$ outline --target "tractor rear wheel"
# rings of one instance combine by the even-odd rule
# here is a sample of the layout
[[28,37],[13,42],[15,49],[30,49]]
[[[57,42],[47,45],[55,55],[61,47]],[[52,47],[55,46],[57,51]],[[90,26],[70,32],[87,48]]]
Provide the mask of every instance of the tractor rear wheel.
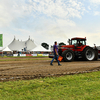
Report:
[[91,61],[95,59],[95,50],[93,48],[89,47],[87,47],[83,52],[83,57],[82,55],[83,59],[84,60]]
[[63,59],[65,62],[69,61],[67,62],[73,61],[75,56],[73,51],[71,50],[65,50],[62,54]]

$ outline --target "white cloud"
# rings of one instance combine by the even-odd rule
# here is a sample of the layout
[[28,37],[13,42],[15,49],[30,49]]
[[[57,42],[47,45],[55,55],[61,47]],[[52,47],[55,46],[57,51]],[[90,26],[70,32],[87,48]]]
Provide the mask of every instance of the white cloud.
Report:
[[28,12],[29,10],[27,8],[27,3],[26,5],[25,1],[21,0],[20,2],[16,0],[12,0],[14,1],[10,0],[9,1],[7,0],[0,0],[0,27],[4,26],[2,27],[9,26],[10,23],[14,20],[18,18],[22,18],[26,15],[30,13]]
[[100,0],[90,0],[90,2],[97,4],[99,3],[100,5]]
[[22,0],[18,1],[19,0],[12,0],[14,1],[10,0],[9,1],[7,0],[0,0],[0,26],[9,26],[9,22],[10,23],[14,20],[18,19],[19,18],[25,18],[25,16],[27,16],[31,15],[36,17],[41,15],[45,15],[52,18],[55,17],[55,18],[57,17],[58,18],[67,19],[71,17],[76,17],[81,18],[82,13],[83,15],[84,9],[82,3],[77,1],[78,0],[70,0],[66,1],[62,0],[54,0],[56,1],[52,0],[30,0],[26,2],[26,0]]
[[[82,13],[84,12],[84,9],[82,3],[77,1],[78,0],[70,0],[66,1],[60,0],[55,0],[55,2],[52,0],[37,0],[39,1],[35,0],[34,1],[32,5],[33,5],[33,8],[34,10],[47,15],[48,16],[53,17],[51,16],[55,17],[53,16],[57,17],[62,18],[77,17],[80,18]],[[30,2],[32,3],[32,1]]]
[[91,8],[92,7],[88,6],[88,9],[91,10]]
[[[100,0],[89,0],[88,11],[89,9],[88,13],[89,13],[93,13],[91,14],[95,16],[100,15],[100,10],[99,12],[100,6]],[[89,12],[89,11],[90,11],[91,12]]]
[[100,12],[99,11],[95,11],[94,14],[94,16],[100,15]]
[[97,9],[98,8],[100,4],[100,0],[89,0],[90,3],[92,8],[95,9]]
[[59,19],[55,19],[58,21],[56,21],[58,25],[64,27],[71,26],[75,26],[75,23],[73,21],[69,20]]

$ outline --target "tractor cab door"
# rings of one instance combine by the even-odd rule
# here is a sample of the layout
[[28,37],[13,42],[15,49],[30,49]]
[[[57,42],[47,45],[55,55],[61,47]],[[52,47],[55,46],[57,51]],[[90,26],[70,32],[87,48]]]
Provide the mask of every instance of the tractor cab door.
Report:
[[84,39],[76,39],[71,41],[72,45],[76,46],[75,47],[75,51],[81,51],[81,50],[84,46],[85,44],[86,46],[86,43]]
[[86,45],[85,41],[83,40],[77,40],[77,46],[76,47],[77,51],[81,51],[84,46],[85,45]]

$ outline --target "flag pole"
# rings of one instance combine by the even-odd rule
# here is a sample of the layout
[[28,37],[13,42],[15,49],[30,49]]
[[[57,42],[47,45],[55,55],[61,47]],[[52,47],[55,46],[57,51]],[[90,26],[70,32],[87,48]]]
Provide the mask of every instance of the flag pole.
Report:
[[3,56],[3,46],[2,48],[2,58]]

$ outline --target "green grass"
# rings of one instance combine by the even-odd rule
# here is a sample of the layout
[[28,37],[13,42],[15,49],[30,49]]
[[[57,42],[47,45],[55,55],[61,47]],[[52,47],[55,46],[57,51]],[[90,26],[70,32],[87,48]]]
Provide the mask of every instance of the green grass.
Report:
[[14,81],[4,82],[0,82],[0,100],[100,100],[100,72],[91,72],[93,73],[89,73],[74,75],[69,75],[58,77],[45,78],[30,80],[24,80]]

